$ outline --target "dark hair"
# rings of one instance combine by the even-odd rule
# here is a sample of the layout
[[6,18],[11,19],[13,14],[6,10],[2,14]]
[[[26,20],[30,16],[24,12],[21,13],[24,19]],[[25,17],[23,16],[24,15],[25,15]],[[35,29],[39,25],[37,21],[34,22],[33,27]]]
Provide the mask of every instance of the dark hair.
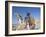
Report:
[[30,13],[27,13],[27,16],[30,16]]

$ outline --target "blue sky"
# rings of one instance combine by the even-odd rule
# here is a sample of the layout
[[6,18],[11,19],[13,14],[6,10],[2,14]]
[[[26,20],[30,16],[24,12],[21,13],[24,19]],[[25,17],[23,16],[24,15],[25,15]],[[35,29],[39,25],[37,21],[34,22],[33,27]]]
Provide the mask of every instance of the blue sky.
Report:
[[17,13],[16,12],[21,14],[23,18],[26,17],[27,13],[31,13],[32,16],[35,16],[35,19],[40,19],[40,8],[38,7],[23,7],[13,6],[12,9],[12,24],[16,24],[17,23],[17,19],[15,15],[13,15]]

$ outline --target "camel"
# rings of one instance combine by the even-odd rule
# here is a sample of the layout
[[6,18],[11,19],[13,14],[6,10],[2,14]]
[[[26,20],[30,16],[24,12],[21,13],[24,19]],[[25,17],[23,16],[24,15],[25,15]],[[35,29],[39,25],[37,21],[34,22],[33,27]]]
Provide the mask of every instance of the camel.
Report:
[[29,29],[27,30],[31,29],[30,30],[35,28],[35,19],[31,17],[29,17],[29,20],[28,18],[26,22],[24,19],[22,19],[21,15],[17,14],[17,17],[20,23],[19,24],[16,28],[16,30],[20,30]]

